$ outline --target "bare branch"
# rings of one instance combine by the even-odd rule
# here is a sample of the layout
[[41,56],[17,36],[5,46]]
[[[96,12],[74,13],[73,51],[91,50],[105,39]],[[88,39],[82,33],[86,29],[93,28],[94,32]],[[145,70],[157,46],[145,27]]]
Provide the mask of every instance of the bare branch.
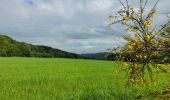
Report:
[[160,32],[169,26],[167,25],[170,25],[170,19],[166,24],[162,25],[162,28],[158,31]]
[[148,2],[148,0],[146,0],[144,5],[143,8],[144,10]]
[[129,12],[130,8],[128,0],[126,0],[127,10],[126,14],[127,12],[127,16],[129,16],[130,12],[130,10]]
[[157,1],[154,6],[153,9],[154,10],[157,6],[160,0],[157,0]]
[[[153,10],[151,11],[155,10],[160,0],[157,0],[157,1],[151,10]],[[150,18],[149,13],[146,18],[145,19],[145,20],[149,18],[149,16]]]
[[122,5],[125,10],[126,8],[124,4],[121,0],[118,0],[121,5]]
[[127,7],[129,7],[129,3],[128,0],[126,0]]
[[142,23],[143,19],[142,16],[143,18],[143,12],[144,10],[142,6],[142,1],[140,0],[140,14],[141,12],[140,18],[141,16],[140,20]]

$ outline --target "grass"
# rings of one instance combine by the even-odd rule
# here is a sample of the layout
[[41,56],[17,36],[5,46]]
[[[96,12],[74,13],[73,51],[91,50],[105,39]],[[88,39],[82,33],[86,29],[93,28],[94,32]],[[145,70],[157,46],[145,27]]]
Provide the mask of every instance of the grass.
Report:
[[137,97],[142,96],[146,97],[151,93],[158,92],[162,90],[170,84],[170,77],[166,74],[160,74],[157,81],[157,86],[130,87],[125,87],[125,72],[121,72],[120,74],[116,75],[113,74],[114,67],[115,63],[110,61],[85,60],[63,59],[57,59],[51,58],[47,59],[43,58],[0,58],[0,100],[127,100],[131,100]]

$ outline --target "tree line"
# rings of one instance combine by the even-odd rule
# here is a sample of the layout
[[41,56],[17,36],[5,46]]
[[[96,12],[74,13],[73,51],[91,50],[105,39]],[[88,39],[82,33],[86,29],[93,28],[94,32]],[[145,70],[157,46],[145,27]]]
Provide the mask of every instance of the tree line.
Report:
[[83,58],[83,57],[77,54],[67,52],[57,49],[52,48],[47,46],[43,46],[28,44],[23,42],[19,42],[9,37],[4,35],[0,35],[0,56],[5,57],[15,57],[13,56],[20,57],[37,57],[52,58],[56,57],[63,58]]

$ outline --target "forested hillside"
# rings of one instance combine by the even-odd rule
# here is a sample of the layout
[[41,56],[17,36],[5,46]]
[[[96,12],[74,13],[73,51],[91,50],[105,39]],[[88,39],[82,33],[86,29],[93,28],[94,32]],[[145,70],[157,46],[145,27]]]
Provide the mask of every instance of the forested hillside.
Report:
[[0,35],[0,56],[7,57],[17,56],[20,57],[51,57],[68,58],[83,58],[80,55],[72,53],[67,52],[57,49],[56,49],[49,47],[45,46],[41,46],[29,44],[23,42],[19,42],[9,37],[4,35]]
[[116,56],[117,55],[111,52],[102,52],[100,53],[93,53],[81,54],[82,56],[87,57],[93,59],[106,60],[115,60]]

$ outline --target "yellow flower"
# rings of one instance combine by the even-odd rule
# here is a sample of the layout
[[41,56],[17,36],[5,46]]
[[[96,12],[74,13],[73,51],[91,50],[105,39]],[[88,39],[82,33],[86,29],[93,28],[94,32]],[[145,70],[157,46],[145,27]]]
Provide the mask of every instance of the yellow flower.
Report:
[[131,50],[133,48],[130,44],[129,46],[128,44],[127,49]]
[[156,13],[155,10],[151,10],[149,14],[151,18],[152,17],[155,16]]
[[135,42],[137,45],[138,46],[142,45],[141,44],[141,42],[138,38],[138,40],[135,40]]
[[127,16],[123,16],[123,20],[128,21],[129,21],[130,18]]
[[158,51],[153,51],[152,54],[153,56],[157,56],[159,54]]
[[131,13],[132,13],[136,12],[135,11],[133,7],[131,9],[130,7]]
[[157,40],[155,43],[154,41],[154,45],[156,48],[159,44],[159,42]]
[[129,30],[130,32],[134,32],[136,30],[132,27],[130,27]]
[[152,38],[149,37],[151,36],[147,34],[145,37],[145,40],[148,41]]
[[144,22],[144,26],[147,28],[151,27],[150,26],[150,20],[145,20]]
[[163,39],[162,40],[161,38],[160,43],[164,43],[170,41],[170,39],[166,38]]

